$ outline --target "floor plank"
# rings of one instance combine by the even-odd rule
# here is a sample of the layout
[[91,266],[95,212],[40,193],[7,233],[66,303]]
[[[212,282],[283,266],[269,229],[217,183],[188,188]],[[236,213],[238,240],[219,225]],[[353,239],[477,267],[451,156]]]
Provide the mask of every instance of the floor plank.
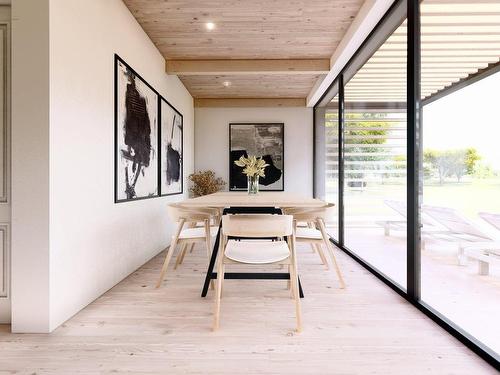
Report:
[[458,374],[496,374],[495,370],[344,254],[338,254],[347,284],[346,290],[340,290],[334,272],[324,270],[317,255],[306,246],[299,249],[299,267],[306,298],[302,301],[304,330],[300,335],[294,332],[294,306],[284,281],[229,280],[225,283],[222,303],[220,331],[212,332],[212,290],[206,299],[199,298],[206,263],[202,246],[186,256],[185,262],[175,272],[171,267],[162,289],[153,288],[164,254],[156,257],[49,335],[9,334],[9,326],[0,326],[0,374],[256,374]]

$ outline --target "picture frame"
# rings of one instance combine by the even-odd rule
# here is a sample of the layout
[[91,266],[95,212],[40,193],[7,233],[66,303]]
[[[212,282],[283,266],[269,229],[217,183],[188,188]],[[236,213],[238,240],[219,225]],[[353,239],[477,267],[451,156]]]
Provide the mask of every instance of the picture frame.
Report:
[[117,54],[114,54],[114,203],[119,203],[165,196],[183,194],[184,190],[183,151],[184,146],[183,131],[184,125],[182,113],[160,94]]
[[246,157],[251,156],[263,157],[267,164],[269,164],[265,171],[266,176],[259,179],[259,191],[284,191],[284,123],[229,123],[229,191],[247,191],[247,178],[242,172],[242,168],[235,165],[234,161],[238,159],[242,156]]
[[172,105],[164,98],[160,95],[158,104],[160,116],[160,127],[158,143],[159,145],[159,166],[158,170],[159,194],[161,196],[177,195],[183,193],[183,149],[184,145],[183,134],[183,115]]
[[114,197],[115,203],[119,203],[152,198],[159,196],[158,170],[159,166],[158,155],[159,129],[159,93],[119,56],[115,53],[114,58]]

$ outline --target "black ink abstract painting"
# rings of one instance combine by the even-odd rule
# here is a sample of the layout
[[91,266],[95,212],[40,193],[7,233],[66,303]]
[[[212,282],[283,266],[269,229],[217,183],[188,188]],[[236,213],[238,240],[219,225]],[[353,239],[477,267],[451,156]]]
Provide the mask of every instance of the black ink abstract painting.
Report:
[[115,54],[115,202],[121,202],[158,196],[158,93],[119,57]]
[[183,116],[164,99],[160,98],[160,153],[160,195],[166,195],[181,194],[183,191]]
[[229,126],[230,153],[229,158],[229,191],[247,190],[247,178],[242,172],[243,168],[234,164],[234,161],[238,159],[242,156],[253,156],[262,157],[269,166],[265,168],[265,177],[259,179],[259,190],[264,191],[284,191],[284,123],[231,123]]

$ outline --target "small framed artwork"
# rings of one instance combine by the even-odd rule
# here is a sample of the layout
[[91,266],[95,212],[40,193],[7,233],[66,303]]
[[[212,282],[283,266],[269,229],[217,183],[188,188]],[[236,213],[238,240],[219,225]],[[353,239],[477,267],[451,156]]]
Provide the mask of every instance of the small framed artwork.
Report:
[[160,165],[159,170],[160,192],[160,196],[179,194],[183,193],[183,115],[162,97],[160,97],[159,107],[160,117],[160,128],[159,151]]
[[247,190],[247,177],[242,173],[243,168],[234,164],[234,161],[238,159],[242,156],[253,156],[262,157],[268,165],[265,170],[265,177],[259,178],[259,190],[264,191],[284,191],[284,123],[229,123],[229,191]]
[[158,196],[158,128],[159,124],[158,101],[159,95],[145,80],[117,55],[115,55],[115,100],[114,104],[115,116],[115,203],[150,198]]

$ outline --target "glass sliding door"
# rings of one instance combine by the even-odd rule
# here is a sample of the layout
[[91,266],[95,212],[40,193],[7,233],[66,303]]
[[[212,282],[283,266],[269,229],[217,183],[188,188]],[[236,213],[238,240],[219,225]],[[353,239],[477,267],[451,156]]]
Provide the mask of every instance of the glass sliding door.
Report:
[[[338,111],[338,94],[331,90],[332,94],[323,100],[324,105],[315,107],[315,167],[316,171],[315,178],[315,196],[328,202],[335,204],[334,213],[334,220],[328,223],[326,228],[328,233],[334,240],[338,241],[339,237],[338,218],[338,208],[339,202],[338,197],[339,191],[339,147],[338,138],[339,134]],[[333,98],[329,98],[333,95]]]
[[345,86],[344,133],[344,246],[404,288],[406,284],[406,219],[406,177],[407,173],[406,156],[406,24],[401,18],[391,34],[383,36],[382,43],[371,55],[365,63],[356,70]]
[[500,3],[478,4],[473,1],[448,1],[446,5],[424,0],[421,4],[421,49],[422,53],[421,78],[423,113],[423,185],[422,208],[421,295],[422,301],[494,351],[500,353],[500,212],[500,110],[500,75],[498,66],[500,54]]
[[315,196],[338,204],[337,223],[329,228],[330,234],[341,249],[399,293],[492,365],[499,367],[500,349],[500,181],[500,2],[464,0],[430,0],[416,1],[398,0],[390,9],[340,73],[328,91],[315,107]]

